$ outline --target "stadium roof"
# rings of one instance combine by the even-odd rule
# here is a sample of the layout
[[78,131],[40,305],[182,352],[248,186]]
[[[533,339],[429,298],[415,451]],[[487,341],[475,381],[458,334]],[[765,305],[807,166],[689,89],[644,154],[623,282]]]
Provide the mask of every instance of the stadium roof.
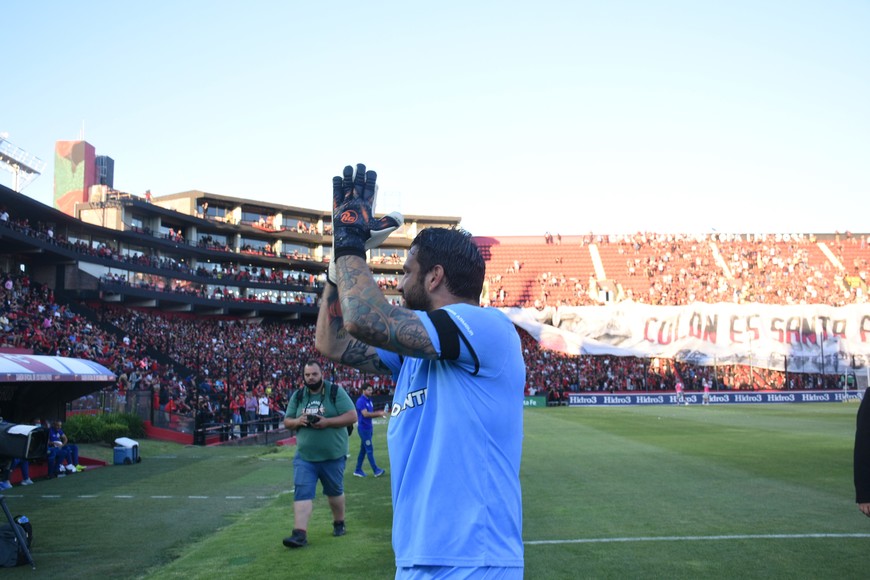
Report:
[[62,357],[0,353],[0,383],[13,382],[74,382],[97,381],[113,381],[116,377],[111,371],[102,365],[91,360]]
[[116,376],[101,364],[84,359],[0,352],[0,403],[3,419],[13,422],[30,422],[34,417],[49,418],[64,418],[66,411],[66,404],[110,385],[116,380]]

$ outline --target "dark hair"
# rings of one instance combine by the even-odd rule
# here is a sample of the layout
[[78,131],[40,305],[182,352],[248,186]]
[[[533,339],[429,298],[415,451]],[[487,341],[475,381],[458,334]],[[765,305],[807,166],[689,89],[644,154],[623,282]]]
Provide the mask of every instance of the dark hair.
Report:
[[422,275],[428,272],[437,265],[441,265],[445,273],[447,289],[454,295],[461,298],[477,301],[480,297],[485,277],[485,263],[479,248],[473,241],[470,233],[461,229],[435,228],[426,228],[419,232],[412,243],[412,247],[416,247],[416,257]]
[[318,360],[314,359],[308,359],[303,365],[303,371],[304,373],[304,368],[308,366],[317,366],[320,370],[322,373],[323,369],[323,368],[321,364]]

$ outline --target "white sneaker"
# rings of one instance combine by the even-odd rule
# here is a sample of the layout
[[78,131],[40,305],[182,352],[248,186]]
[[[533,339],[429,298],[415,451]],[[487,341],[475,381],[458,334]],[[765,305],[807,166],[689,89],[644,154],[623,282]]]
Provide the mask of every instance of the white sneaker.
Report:
[[73,465],[66,465],[64,469],[69,473],[75,473],[76,471],[75,466]]
[[23,486],[31,485],[35,482],[31,481],[33,480],[29,478],[24,480],[21,483],[22,487]]

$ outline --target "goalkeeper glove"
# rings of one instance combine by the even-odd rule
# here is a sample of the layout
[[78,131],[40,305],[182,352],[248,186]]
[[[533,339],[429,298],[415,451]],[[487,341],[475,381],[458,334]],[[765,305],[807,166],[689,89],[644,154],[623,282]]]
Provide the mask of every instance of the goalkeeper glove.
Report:
[[342,178],[337,176],[333,178],[333,225],[334,255],[336,259],[345,255],[355,255],[365,259],[365,243],[370,238],[373,221],[373,207],[375,199],[377,174],[373,171],[367,172],[363,164],[358,164],[355,177],[352,166],[345,166]]
[[345,166],[342,177],[333,177],[333,255],[327,271],[327,281],[334,285],[336,281],[335,260],[342,255],[356,255],[365,259],[365,251],[379,247],[389,236],[405,222],[400,212],[393,212],[375,221],[373,216],[377,193],[376,172],[366,171],[364,164],[358,164],[355,177],[352,166]]
[[[370,250],[381,246],[386,239],[397,229],[403,225],[404,221],[403,215],[398,212],[392,212],[377,220],[375,227],[371,231],[371,236],[365,243],[365,250]],[[337,279],[335,261],[335,256],[333,255],[328,266],[327,273],[327,282],[336,287]]]

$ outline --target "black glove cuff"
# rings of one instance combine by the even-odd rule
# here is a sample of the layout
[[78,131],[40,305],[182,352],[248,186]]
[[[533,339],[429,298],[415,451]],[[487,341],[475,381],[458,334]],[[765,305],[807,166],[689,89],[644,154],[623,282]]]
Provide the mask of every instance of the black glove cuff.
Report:
[[334,255],[335,259],[345,255],[354,255],[365,259],[365,244],[367,237],[367,232],[355,227],[340,227],[335,230],[333,241]]

